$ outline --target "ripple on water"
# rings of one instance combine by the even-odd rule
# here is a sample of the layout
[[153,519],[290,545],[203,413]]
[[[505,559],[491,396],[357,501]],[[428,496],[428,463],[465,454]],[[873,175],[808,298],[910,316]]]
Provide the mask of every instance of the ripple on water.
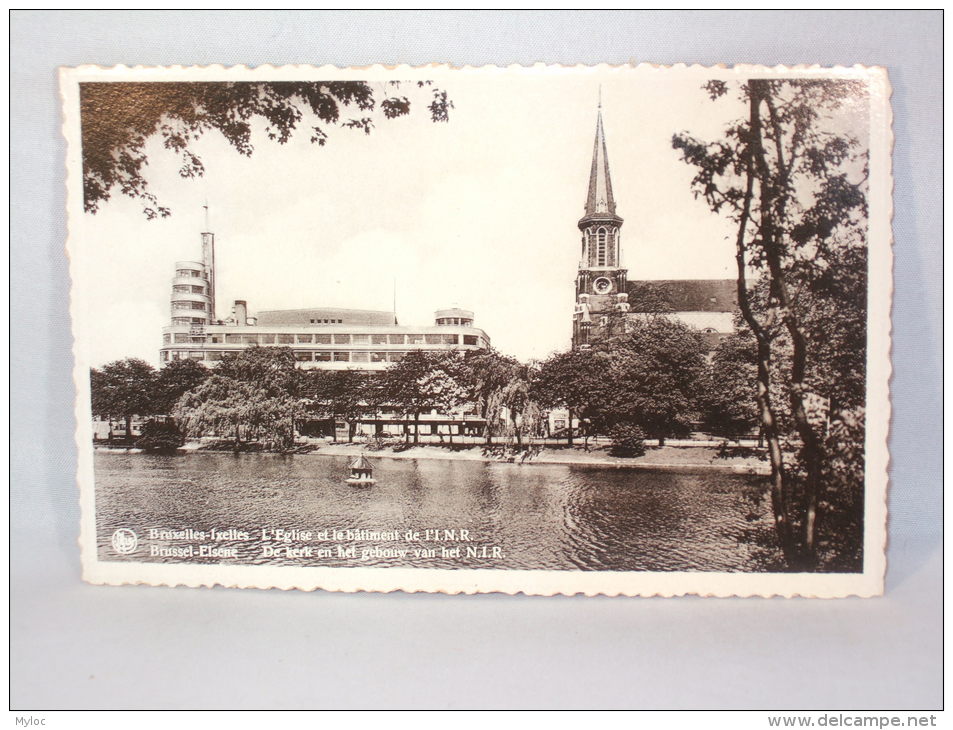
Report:
[[[521,465],[465,461],[375,459],[376,485],[365,489],[345,485],[348,457],[203,453],[169,456],[96,453],[97,523],[101,560],[120,560],[109,547],[113,530],[130,526],[141,536],[144,551],[154,544],[187,546],[189,540],[151,541],[148,529],[235,529],[249,532],[253,540],[226,543],[238,549],[238,558],[187,558],[191,562],[292,565],[352,566],[354,559],[337,557],[337,547],[408,549],[404,558],[370,556],[357,564],[386,567],[501,568],[661,571],[755,571],[750,547],[739,539],[752,524],[745,518],[752,512],[743,491],[756,477],[718,473],[679,474],[552,465]],[[310,544],[331,549],[331,557],[297,558],[265,556],[261,529],[295,530],[383,530],[468,529],[476,543],[501,547],[504,558],[462,561],[442,556],[439,542],[426,545],[436,550],[435,557],[414,557],[409,543],[340,541]],[[182,557],[149,557],[156,562],[182,562]]]

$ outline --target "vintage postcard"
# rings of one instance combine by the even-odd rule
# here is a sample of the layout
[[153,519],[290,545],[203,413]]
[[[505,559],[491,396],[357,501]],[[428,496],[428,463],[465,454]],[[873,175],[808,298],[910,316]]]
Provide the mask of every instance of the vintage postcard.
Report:
[[638,66],[431,67],[81,67],[61,70],[67,168],[83,575],[91,583],[540,595],[871,596],[882,593],[885,564],[890,359],[892,139],[888,76],[882,68]]

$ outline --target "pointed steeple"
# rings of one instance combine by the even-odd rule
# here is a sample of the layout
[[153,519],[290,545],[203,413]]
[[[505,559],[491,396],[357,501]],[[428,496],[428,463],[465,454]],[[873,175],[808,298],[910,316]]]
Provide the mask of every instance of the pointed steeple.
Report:
[[581,233],[579,267],[576,280],[576,305],[573,320],[573,348],[584,348],[601,339],[612,336],[608,326],[612,316],[628,311],[628,297],[627,270],[622,268],[620,235],[623,219],[616,214],[616,207],[612,189],[601,109],[601,90],[588,193],[584,216],[577,223]]
[[601,101],[600,101],[588,192],[585,211],[585,217],[615,217],[615,204],[612,189],[601,110]]

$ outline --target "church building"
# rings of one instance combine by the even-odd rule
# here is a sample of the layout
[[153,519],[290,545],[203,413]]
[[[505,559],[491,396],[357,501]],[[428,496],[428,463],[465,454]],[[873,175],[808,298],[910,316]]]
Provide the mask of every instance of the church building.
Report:
[[588,190],[584,214],[577,224],[581,234],[581,256],[576,279],[572,342],[574,348],[585,349],[596,343],[624,333],[633,319],[655,315],[671,316],[701,331],[709,348],[713,349],[721,338],[734,331],[734,319],[737,309],[736,281],[732,279],[674,280],[628,280],[628,270],[622,267],[620,234],[623,220],[616,212],[600,104],[598,115]]

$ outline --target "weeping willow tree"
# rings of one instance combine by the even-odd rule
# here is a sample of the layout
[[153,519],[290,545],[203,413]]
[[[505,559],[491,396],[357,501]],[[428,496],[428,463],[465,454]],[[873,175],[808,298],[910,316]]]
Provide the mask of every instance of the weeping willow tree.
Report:
[[180,427],[189,436],[217,435],[232,439],[236,450],[249,441],[260,441],[265,449],[286,450],[294,445],[294,421],[304,412],[299,400],[286,394],[268,395],[252,384],[217,375],[213,375],[196,388],[183,395],[172,412]]
[[[735,93],[747,113],[727,126],[723,138],[704,142],[684,133],[673,136],[673,146],[696,171],[691,186],[715,213],[728,216],[736,225],[735,248],[738,302],[744,322],[754,336],[757,371],[756,404],[771,463],[770,496],[778,542],[790,570],[859,569],[862,536],[863,424],[866,342],[866,288],[867,166],[866,130],[867,88],[863,82],[850,80],[753,79],[736,86],[717,80],[704,86],[713,102]],[[818,540],[824,520],[828,525],[822,545]]]
[[293,446],[296,422],[306,413],[301,391],[302,373],[295,366],[294,356],[288,348],[251,347],[222,361],[214,374],[180,397],[173,411],[174,418],[187,435],[195,437],[214,434],[232,439],[236,449],[249,441],[259,441],[265,449],[287,450]]
[[506,406],[505,390],[520,371],[520,363],[513,358],[502,354],[492,348],[465,351],[463,361],[464,375],[462,381],[467,389],[467,399],[476,405],[480,416],[484,419],[483,436],[486,444],[490,446],[500,430]]

